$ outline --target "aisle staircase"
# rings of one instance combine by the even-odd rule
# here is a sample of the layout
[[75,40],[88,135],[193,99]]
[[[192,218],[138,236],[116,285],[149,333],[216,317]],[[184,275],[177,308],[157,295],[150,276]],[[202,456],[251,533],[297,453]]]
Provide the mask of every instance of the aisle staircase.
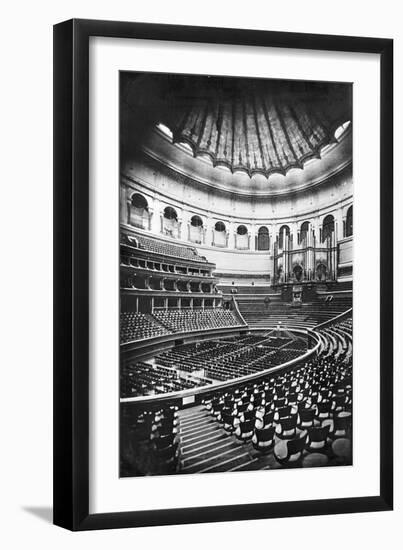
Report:
[[246,444],[238,441],[236,437],[228,434],[202,405],[179,411],[179,423],[180,473],[191,473],[237,471],[268,469],[276,466],[273,456],[261,456],[253,447],[251,443]]

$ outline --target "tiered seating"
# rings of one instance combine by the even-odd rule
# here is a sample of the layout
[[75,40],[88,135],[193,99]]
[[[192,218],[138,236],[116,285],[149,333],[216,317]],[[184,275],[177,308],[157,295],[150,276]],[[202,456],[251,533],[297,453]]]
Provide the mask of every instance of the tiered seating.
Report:
[[194,310],[171,310],[155,312],[154,316],[157,321],[173,332],[184,332],[209,329],[230,327],[239,325],[240,323],[232,311],[216,308],[218,309]]
[[[234,471],[351,464],[352,410],[352,349],[351,345],[352,321],[348,319],[321,331],[323,346],[319,356],[301,365],[269,375],[260,382],[243,384],[232,390],[212,392],[203,405],[181,410],[169,407],[154,412],[141,410],[134,414],[131,409],[123,409],[124,429],[128,435],[124,439],[121,461],[121,475],[132,475]],[[195,357],[214,351],[219,343],[206,342],[199,345],[191,344]],[[220,345],[227,351],[232,351],[233,341]]]
[[132,313],[126,312],[120,314],[120,343],[124,343],[179,332],[185,332],[238,326],[242,323],[237,319],[236,314],[231,311],[220,308],[212,308],[214,309],[196,310],[175,310],[157,311],[153,314]]
[[153,395],[187,389],[210,383],[208,379],[200,378],[195,379],[182,377],[177,371],[160,365],[153,365],[142,362],[128,365],[123,368],[121,372],[121,397],[134,397],[148,395]]
[[318,301],[307,303],[303,303],[301,307],[295,309],[291,304],[278,301],[270,303],[269,305],[265,304],[263,299],[256,298],[252,299],[240,297],[236,298],[240,312],[247,323],[251,327],[257,327],[261,328],[280,325],[297,328],[312,328],[319,324],[327,321],[346,311],[352,307],[352,299],[350,295],[344,297],[335,299],[330,302]]
[[120,343],[149,338],[162,335],[169,334],[172,332],[157,322],[157,321],[147,314],[125,312],[120,314]]
[[[318,359],[309,362],[302,366],[274,376],[259,384],[248,384],[234,391],[224,392],[205,402],[207,408],[228,433],[232,433],[240,440],[250,442],[259,453],[269,454],[271,458],[264,461],[265,467],[318,466],[330,464],[351,464],[352,388],[352,350],[346,346],[346,339],[339,336],[337,345],[329,340]],[[346,321],[334,327],[334,334],[343,327],[348,338],[351,334],[351,321]]]
[[137,235],[135,237],[139,244],[139,248],[162,255],[181,258],[201,262],[206,262],[206,259],[198,254],[196,250],[188,246],[171,243],[158,239],[148,237],[141,235]]
[[[192,373],[198,373],[203,372],[206,377],[215,380],[222,381],[248,375],[281,364],[301,355],[301,351],[296,342],[289,338],[254,336],[246,336],[231,341],[219,342],[209,342],[209,346],[204,343],[202,348],[198,348],[196,344],[184,345],[159,355],[156,359],[157,363],[181,371]],[[291,346],[292,342],[295,342],[296,349],[278,349],[288,344]]]

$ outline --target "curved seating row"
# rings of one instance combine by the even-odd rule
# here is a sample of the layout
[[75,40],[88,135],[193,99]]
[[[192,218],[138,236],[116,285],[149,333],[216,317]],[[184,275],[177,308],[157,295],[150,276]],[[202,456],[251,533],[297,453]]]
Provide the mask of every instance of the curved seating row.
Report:
[[[211,420],[202,419],[203,426],[208,422],[218,425],[214,437],[223,448],[223,436],[239,442],[239,452],[230,447],[232,457],[252,457],[246,464],[245,469],[322,466],[351,464],[352,412],[352,324],[350,319],[331,326],[320,332],[322,348],[318,357],[300,366],[290,368],[268,376],[259,383],[242,384],[234,390],[217,392],[203,404]],[[142,411],[135,420],[131,417],[128,427],[130,446],[124,445],[122,458],[127,475],[140,475],[146,473],[182,473],[198,471],[184,466],[178,416],[181,412],[171,406],[155,412]],[[203,458],[203,435],[208,429],[203,427],[198,437],[197,419],[200,415],[187,408],[187,424],[197,440],[198,452]],[[242,469],[243,464],[234,468],[229,467],[234,463],[226,460],[208,471],[225,471],[228,462],[228,469]],[[195,356],[211,351],[213,342],[204,342],[200,350],[193,344]],[[214,443],[206,442],[205,456],[211,456]],[[130,458],[134,461],[132,450],[136,444],[138,453],[133,467],[129,467]],[[170,419],[158,426],[161,417]],[[139,461],[143,470],[137,474]]]

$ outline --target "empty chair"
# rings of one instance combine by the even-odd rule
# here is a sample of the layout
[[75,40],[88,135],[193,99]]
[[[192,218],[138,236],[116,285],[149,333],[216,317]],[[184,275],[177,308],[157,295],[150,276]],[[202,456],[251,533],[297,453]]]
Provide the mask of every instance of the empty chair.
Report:
[[271,426],[273,424],[274,420],[274,412],[272,411],[268,411],[262,416],[258,416],[256,413],[256,418],[255,427],[258,429],[265,427]]
[[297,415],[293,414],[295,415],[288,416],[280,419],[276,427],[276,434],[279,438],[286,439],[290,439],[296,436],[297,419]]
[[339,438],[332,442],[332,450],[335,455],[342,461],[346,464],[351,463],[352,454],[351,447],[351,440],[347,438]]
[[303,452],[305,448],[307,435],[305,434],[304,436],[290,440],[281,440],[275,444],[274,449],[274,456],[277,461],[282,465],[287,465],[288,467],[299,466],[303,455]]
[[317,410],[316,419],[321,422],[322,421],[329,418],[330,416],[332,403],[329,401],[322,401],[317,403]]
[[336,412],[340,412],[340,411],[344,410],[347,400],[346,396],[344,393],[340,393],[333,397],[332,406],[332,410]]
[[238,439],[243,441],[247,441],[248,439],[252,438],[254,431],[254,420],[248,420],[246,421],[238,423],[240,424],[236,427],[235,432],[235,434]]
[[326,449],[327,443],[327,439],[329,432],[329,425],[322,427],[312,427],[307,429],[308,434],[307,443],[307,450],[312,452],[323,451]]
[[298,426],[300,429],[304,429],[315,426],[314,425],[314,421],[316,412],[315,409],[307,408],[301,408],[299,411],[299,417]]
[[290,416],[292,411],[290,406],[286,406],[276,410],[276,411],[274,415],[274,419],[277,423],[280,419]]
[[252,438],[252,442],[255,449],[264,452],[268,452],[272,450],[274,443],[275,430],[274,426],[270,426],[259,429],[255,429],[255,432]]
[[286,397],[281,397],[283,398],[277,398],[274,402],[275,406],[277,410],[283,408],[287,406],[288,402],[288,401]]
[[334,419],[324,420],[322,425],[329,424],[329,435],[332,439],[343,438],[347,437],[348,431],[351,427],[352,416],[350,412],[342,411],[339,413],[334,415]]

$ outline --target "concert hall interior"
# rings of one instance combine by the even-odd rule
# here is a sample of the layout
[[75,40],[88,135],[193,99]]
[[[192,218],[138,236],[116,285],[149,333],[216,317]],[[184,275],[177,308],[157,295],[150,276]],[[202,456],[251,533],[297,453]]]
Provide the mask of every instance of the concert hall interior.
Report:
[[353,351],[352,320],[353,266],[352,85],[344,83],[120,72],[120,476],[210,473],[301,467],[342,466],[352,465],[352,355]]

